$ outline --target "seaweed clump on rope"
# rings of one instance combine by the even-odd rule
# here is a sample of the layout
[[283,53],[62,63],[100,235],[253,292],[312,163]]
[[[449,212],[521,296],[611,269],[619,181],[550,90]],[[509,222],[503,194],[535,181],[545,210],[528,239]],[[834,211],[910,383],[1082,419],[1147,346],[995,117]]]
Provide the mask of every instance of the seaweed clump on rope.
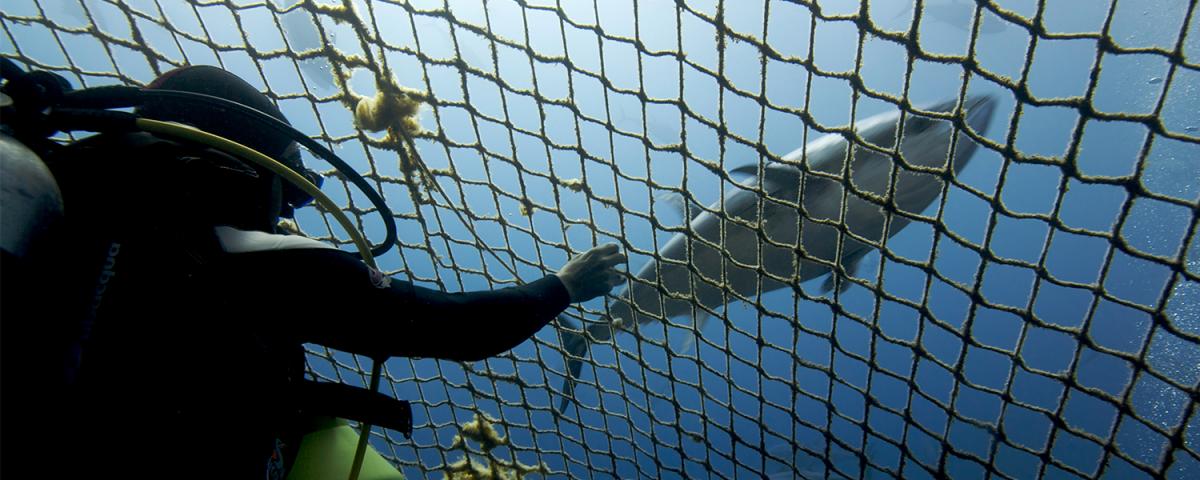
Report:
[[[494,421],[484,415],[476,414],[472,420],[460,425],[460,433],[454,437],[450,449],[461,448],[469,454],[445,467],[445,480],[520,480],[531,474],[547,475],[550,471],[545,464],[527,465],[515,461],[511,462],[497,459],[491,452],[497,448],[510,445],[508,438],[500,434],[493,425]],[[486,464],[472,460],[464,443],[468,440],[478,443],[487,460]]]

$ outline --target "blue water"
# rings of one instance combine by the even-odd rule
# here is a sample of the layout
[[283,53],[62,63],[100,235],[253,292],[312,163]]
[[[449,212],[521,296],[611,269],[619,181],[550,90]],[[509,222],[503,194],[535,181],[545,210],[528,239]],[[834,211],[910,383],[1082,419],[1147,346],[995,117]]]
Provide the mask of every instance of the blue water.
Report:
[[[917,33],[925,53],[974,59],[985,76],[957,62],[909,61],[905,47],[871,34],[861,40],[856,23],[813,18],[813,6],[779,1],[725,2],[725,29],[765,41],[774,50],[764,62],[756,44],[716,34],[717,2],[615,1],[593,2],[510,2],[454,1],[443,16],[441,1],[355,4],[361,19],[389,45],[383,56],[400,84],[432,93],[440,104],[422,110],[421,124],[440,137],[416,139],[419,154],[432,169],[454,167],[465,183],[439,178],[455,209],[469,210],[477,239],[441,197],[417,211],[405,186],[384,182],[382,192],[398,215],[402,247],[378,260],[397,276],[452,291],[493,288],[550,274],[570,256],[597,243],[622,242],[634,272],[672,236],[646,219],[677,227],[685,222],[654,198],[662,189],[685,189],[706,205],[732,187],[698,161],[728,169],[778,157],[822,135],[790,111],[804,111],[825,128],[842,126],[897,107],[859,92],[846,80],[810,73],[804,62],[827,74],[858,74],[864,88],[924,105],[961,94],[993,93],[1001,103],[984,137],[1019,150],[1021,162],[982,147],[945,196],[924,212],[966,243],[918,221],[888,240],[888,252],[868,254],[856,276],[887,293],[884,297],[857,284],[835,297],[803,283],[803,297],[779,290],[760,298],[766,312],[735,302],[703,331],[696,351],[680,355],[662,347],[681,330],[653,325],[594,349],[567,415],[552,414],[564,369],[557,331],[548,327],[507,355],[473,364],[403,359],[389,360],[385,392],[414,401],[417,429],[411,442],[389,432],[372,442],[417,479],[423,470],[462,458],[462,451],[445,452],[461,424],[479,410],[500,419],[513,444],[492,453],[579,477],[915,477],[979,478],[995,472],[1015,478],[1088,476],[1141,477],[1146,474],[1106,448],[1156,470],[1172,455],[1168,478],[1200,477],[1200,417],[1194,401],[1200,370],[1200,236],[1195,234],[1200,172],[1200,71],[1153,53],[1100,53],[1094,38],[1042,38],[988,10],[972,44],[970,1],[928,0]],[[283,49],[284,38],[267,7],[236,8],[128,0],[140,37],[171,61],[222,65],[276,95],[294,126],[333,139],[330,146],[361,172],[400,177],[395,153],[365,147],[319,61],[257,60],[245,51]],[[68,75],[77,86],[149,81],[168,66],[125,46],[9,19],[44,14],[60,26],[88,26],[77,2],[12,0],[5,7],[0,53],[91,73]],[[1200,21],[1185,1],[1123,2],[1115,6],[1106,32],[1120,48],[1177,48],[1188,59],[1200,58]],[[1039,21],[1052,35],[1102,31],[1110,2],[1045,2],[991,1],[1011,15]],[[1139,122],[1087,119],[1075,108],[1026,104],[989,75],[1020,81],[1034,99],[1088,96],[1097,112],[1155,115],[1172,140]],[[363,385],[368,361],[312,345],[311,366],[321,376]],[[862,6],[880,29],[901,33],[912,25],[914,8],[906,2],[874,1]],[[102,34],[133,42],[129,17],[110,2],[83,1]],[[310,208],[297,215],[305,232],[346,242],[349,237]],[[351,27],[322,18],[326,37],[347,53],[364,53]],[[340,205],[367,206],[366,198],[329,181],[324,191]],[[850,16],[861,9],[858,1],[818,1],[823,16]],[[366,70],[354,70],[348,86],[360,96],[374,94],[374,79]],[[547,177],[586,180],[592,196],[553,185]],[[139,17],[168,20],[176,31],[230,47],[219,51]],[[599,320],[604,303],[593,300],[570,315]],[[361,223],[370,238],[382,239],[382,223],[368,214]],[[487,39],[480,30],[529,47],[544,58]],[[1115,183],[1137,176],[1147,195]],[[544,207],[522,216],[521,197]],[[522,385],[489,377],[519,375]],[[622,212],[595,197],[620,201]],[[1173,440],[1162,435],[1188,427]]]

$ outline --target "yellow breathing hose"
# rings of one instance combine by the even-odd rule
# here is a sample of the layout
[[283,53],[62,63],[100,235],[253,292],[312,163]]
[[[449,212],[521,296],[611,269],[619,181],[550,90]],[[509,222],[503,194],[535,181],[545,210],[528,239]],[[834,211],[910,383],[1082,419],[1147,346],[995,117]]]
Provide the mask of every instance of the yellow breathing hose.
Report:
[[[334,217],[350,236],[365,264],[372,268],[377,268],[370,247],[365,238],[334,202],[321,192],[319,188],[295,171],[263,153],[223,137],[206,132],[184,124],[140,118],[135,121],[138,128],[148,132],[185,140],[210,146],[224,152],[232,154],[268,169],[313,197],[315,201]],[[351,480],[357,480],[362,465],[371,428],[370,424],[362,423],[359,439],[349,478]],[[377,391],[383,362],[378,359],[373,359],[374,363],[370,379],[371,391]]]

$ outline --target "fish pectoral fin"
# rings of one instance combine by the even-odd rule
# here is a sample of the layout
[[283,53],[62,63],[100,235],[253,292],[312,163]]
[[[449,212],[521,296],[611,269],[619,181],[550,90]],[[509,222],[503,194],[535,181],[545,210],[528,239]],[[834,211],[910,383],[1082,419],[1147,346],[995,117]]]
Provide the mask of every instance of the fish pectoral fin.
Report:
[[[842,261],[842,267],[847,272],[847,276],[858,276],[858,271],[860,267],[861,261],[868,249],[865,249],[852,255]],[[835,283],[839,274],[835,269],[828,274],[821,288],[822,293],[829,292],[835,288]],[[839,294],[844,292],[854,283],[844,278],[837,287]]]
[[684,354],[689,353],[694,347],[697,342],[697,338],[695,332],[686,332],[684,340],[675,349],[675,354]]
[[836,284],[836,280],[838,273],[832,269],[826,276],[820,288],[821,294],[830,292],[834,289]]

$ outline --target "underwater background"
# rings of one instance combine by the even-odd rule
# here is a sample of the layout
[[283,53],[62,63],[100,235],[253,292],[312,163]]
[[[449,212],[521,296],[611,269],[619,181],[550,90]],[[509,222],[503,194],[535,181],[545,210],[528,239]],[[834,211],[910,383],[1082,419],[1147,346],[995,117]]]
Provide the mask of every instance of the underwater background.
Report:
[[[573,402],[559,414],[565,366],[558,321],[509,353],[475,364],[400,358],[387,361],[383,392],[414,402],[414,438],[376,429],[371,443],[410,478],[443,478],[449,465],[468,457],[498,474],[513,463],[545,466],[541,476],[583,478],[952,478],[1200,477],[1200,64],[1200,15],[1187,0],[669,1],[626,0],[358,1],[6,0],[0,15],[0,55],[66,75],[77,87],[146,82],[177,64],[220,64],[273,96],[296,128],[317,137],[379,187],[396,216],[402,246],[377,259],[385,271],[420,284],[454,291],[496,288],[553,273],[572,255],[602,242],[622,244],[634,273],[688,222],[657,198],[676,193],[708,206],[738,188],[724,171],[777,159],[821,136],[876,114],[978,94],[993,94],[998,106],[972,160],[917,220],[867,255],[844,291],[823,292],[819,279],[729,305],[704,328],[691,351],[670,348],[692,322],[646,325],[591,347]],[[408,136],[357,129],[353,106],[361,98],[399,87],[424,103]],[[310,344],[310,371],[322,379],[365,385],[370,360]],[[384,229],[363,195],[336,180],[323,188],[377,242]],[[299,231],[352,250],[349,238],[326,214],[310,207],[296,213]],[[508,442],[485,453],[477,442],[454,440],[478,414],[489,417]],[[566,317],[603,322],[604,300],[571,307]],[[309,155],[305,162],[334,181],[338,175]],[[362,312],[347,304],[348,314],[403,317],[404,312]]]

